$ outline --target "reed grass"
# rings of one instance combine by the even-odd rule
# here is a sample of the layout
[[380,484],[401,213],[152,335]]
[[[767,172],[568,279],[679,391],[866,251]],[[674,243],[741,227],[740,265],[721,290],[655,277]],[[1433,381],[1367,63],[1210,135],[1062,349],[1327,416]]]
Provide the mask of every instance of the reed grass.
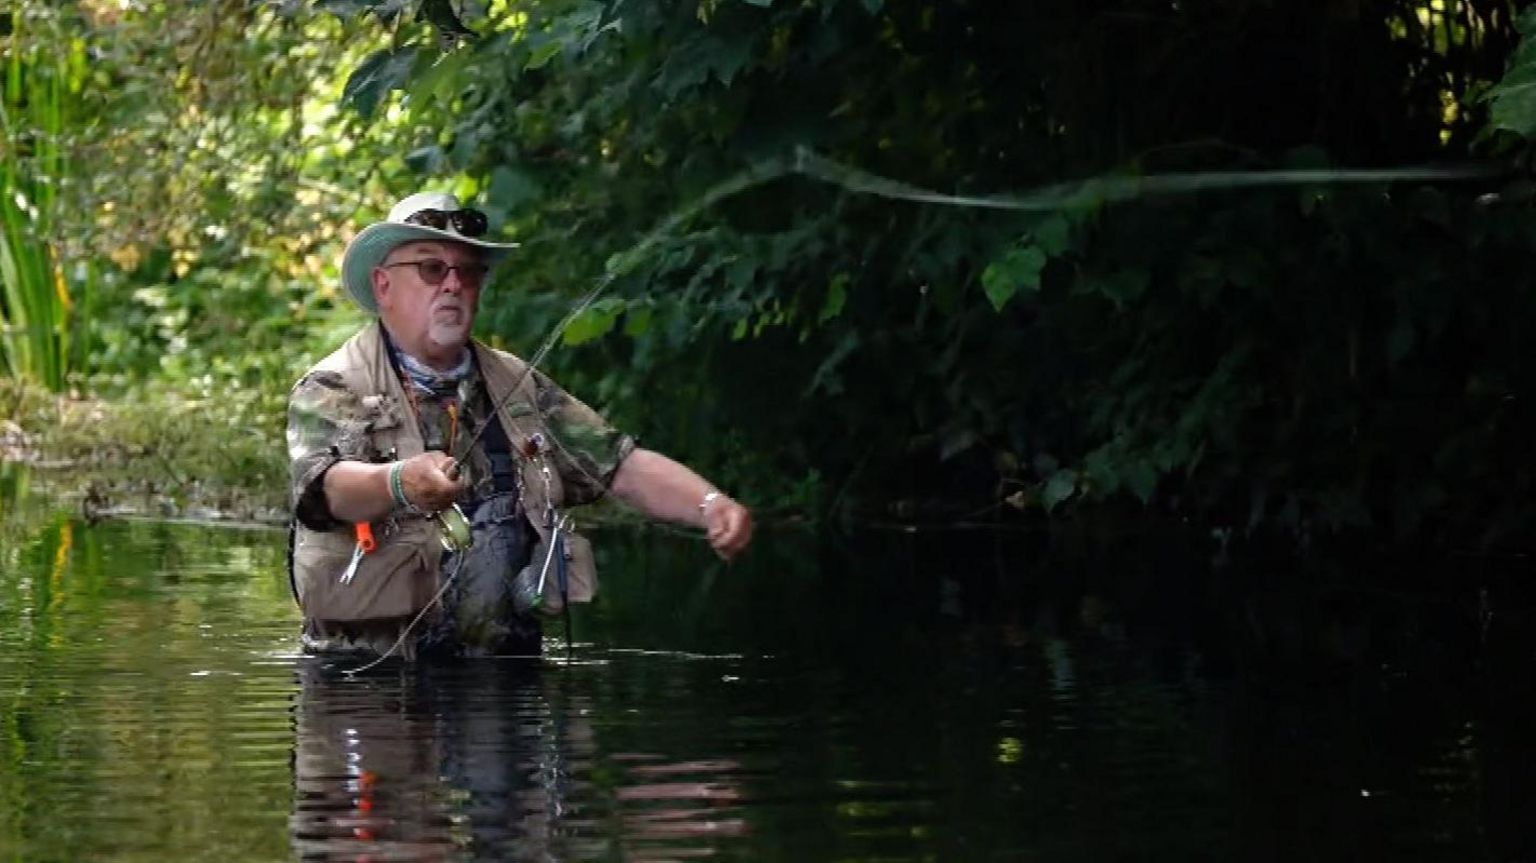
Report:
[[87,290],[93,281],[89,264],[66,267],[56,229],[60,188],[69,181],[72,165],[65,144],[76,116],[84,79],[84,47],[78,36],[70,36],[57,19],[28,17],[15,8],[9,12],[10,32],[0,43],[4,53],[3,97],[0,101],[0,231],[0,363],[11,377],[32,381],[57,392],[65,386],[71,360],[72,282],[78,292]]

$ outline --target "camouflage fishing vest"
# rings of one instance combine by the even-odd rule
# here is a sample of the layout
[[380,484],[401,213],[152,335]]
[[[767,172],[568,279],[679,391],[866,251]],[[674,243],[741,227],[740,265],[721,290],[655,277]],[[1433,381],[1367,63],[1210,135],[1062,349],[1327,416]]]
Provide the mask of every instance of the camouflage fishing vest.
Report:
[[[296,523],[292,556],[294,590],[306,619],[343,622],[381,620],[418,614],[441,588],[443,549],[435,522],[420,513],[398,510],[372,526],[377,548],[363,556],[351,583],[339,584],[339,577],[348,566],[356,544],[353,526],[347,523],[322,532]],[[565,484],[552,462],[552,448],[560,444],[540,410],[535,376],[518,357],[474,343],[472,348],[489,397],[518,462],[519,489],[524,510],[539,539],[539,548],[547,546],[557,510],[566,504]],[[424,440],[399,378],[390,363],[379,326],[371,324],[314,367],[309,374],[332,373],[344,380],[346,392],[358,395],[356,414],[340,433],[364,435],[371,451],[382,455],[380,460],[407,459],[424,451]],[[596,593],[597,583],[589,544],[579,534],[567,533],[565,542],[570,602],[589,602]],[[560,610],[558,603],[543,610],[550,613]]]

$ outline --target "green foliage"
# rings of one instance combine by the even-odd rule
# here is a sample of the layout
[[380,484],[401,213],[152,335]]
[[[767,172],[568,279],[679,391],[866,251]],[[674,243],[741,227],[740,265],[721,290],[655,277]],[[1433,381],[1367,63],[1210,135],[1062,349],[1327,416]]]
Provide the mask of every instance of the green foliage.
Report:
[[[357,225],[387,207],[410,176],[396,123],[379,116],[366,128],[338,105],[347,87],[347,72],[390,42],[368,23],[302,13],[296,5],[219,0],[189,9],[182,4],[58,3],[24,0],[3,16],[20,22],[1,36],[9,71],[7,144],[0,165],[25,158],[25,165],[4,175],[36,184],[26,194],[46,220],[31,222],[21,251],[48,265],[47,296],[69,300],[71,363],[51,383],[66,384],[80,397],[58,402],[7,396],[8,417],[34,441],[22,458],[61,466],[59,476],[90,472],[93,494],[115,504],[265,516],[285,495],[283,425],[285,395],[300,371],[347,336],[364,318],[341,293],[337,273],[342,247]],[[7,297],[6,313],[24,306]],[[15,198],[6,191],[0,214]]]
[[65,259],[68,247],[59,231],[59,190],[74,181],[76,168],[65,138],[80,121],[81,93],[86,72],[84,43],[68,35],[70,23],[66,12],[15,8],[0,14],[7,24],[0,48],[2,98],[0,102],[0,362],[11,376],[32,381],[57,391],[63,388],[71,362],[71,313],[77,298],[88,294],[94,278],[92,266]]
[[[1283,530],[1303,539],[1355,528],[1457,542],[1512,543],[1536,525],[1522,443],[1536,430],[1522,345],[1536,315],[1524,286],[1536,228],[1521,187],[1315,186],[1138,197],[1108,192],[1149,176],[1191,171],[1393,166],[1496,153],[1526,164],[1532,58],[1508,2],[1169,3],[781,2],[318,0],[307,7],[220,0],[191,13],[176,4],[83,4],[71,38],[92,57],[79,116],[66,150],[95,170],[62,188],[58,233],[105,263],[93,298],[77,306],[91,338],[85,379],[100,391],[175,399],[217,416],[255,392],[239,421],[272,435],[291,376],[360,321],[337,290],[336,263],[348,232],[415,187],[446,187],[482,203],[499,231],[523,245],[482,300],[482,334],[527,354],[559,330],[547,371],[649,444],[687,460],[747,501],[825,515],[939,517],[978,511],[1068,518],[1090,506],[1148,507],[1238,530]],[[980,201],[1095,176],[1051,211],[1008,212]],[[954,194],[972,206],[891,201],[871,193],[896,188]],[[805,151],[844,166],[808,176],[785,170]],[[568,322],[566,313],[598,284],[606,291]]]
[[1508,130],[1528,139],[1536,137],[1536,7],[1528,7],[1517,19],[1516,26],[1522,38],[1502,79],[1488,90],[1485,99],[1491,103],[1489,126],[1491,130]]
[[[1459,541],[1509,542],[1532,524],[1531,477],[1495,467],[1518,462],[1526,363],[1517,346],[1534,313],[1517,274],[1536,243],[1536,226],[1523,207],[1476,204],[1473,190],[1396,187],[1227,192],[1106,203],[1090,184],[1051,214],[893,203],[866,194],[870,174],[962,196],[1001,193],[1110,173],[1127,178],[1174,171],[1414,164],[1463,153],[1484,126],[1525,129],[1520,75],[1492,87],[1517,37],[1509,4],[1490,0],[1378,4],[1036,4],[1027,11],[983,2],[635,3],[550,0],[455,19],[473,39],[405,3],[389,51],[416,51],[409,76],[379,76],[421,129],[417,164],[429,172],[467,177],[523,249],[482,305],[489,335],[531,351],[591,286],[612,277],[607,294],[570,323],[547,364],[558,379],[652,442],[760,501],[806,501],[852,513],[921,515],[925,502],[1020,503],[1056,513],[1124,499],[1238,528],[1283,529],[1301,537],[1360,527]],[[759,171],[802,146],[852,167],[832,185],[793,177],[753,186],[685,219],[635,256],[632,245],[723,181]]]
[[69,501],[87,512],[115,510],[163,515],[190,515],[280,522],[286,503],[286,473],[281,412],[261,398],[227,399],[220,393],[184,394],[194,389],[150,383],[130,385],[125,396],[111,400],[59,397],[22,382],[0,381],[0,445],[7,460],[33,466],[30,479],[56,501]]
[[[11,88],[35,113],[59,87],[42,86],[69,71],[68,104],[53,112],[47,128],[33,115],[13,126],[37,142],[29,162],[49,169],[18,172],[38,187],[27,194],[47,220],[27,226],[31,236],[51,241],[19,244],[49,278],[37,297],[59,297],[76,325],[72,384],[79,390],[172,403],[213,398],[258,405],[264,417],[278,417],[290,383],[307,364],[336,344],[363,319],[341,292],[336,274],[342,247],[357,225],[387,206],[410,176],[397,126],[382,117],[365,127],[337,102],[361,107],[345,69],[389,48],[372,23],[308,14],[288,5],[219,0],[191,12],[176,3],[60,5],[28,0],[17,6],[16,20],[39,22],[30,29],[12,28],[6,50],[37,67]],[[89,172],[71,172],[70,165],[90,165]],[[14,200],[7,192],[0,217]]]

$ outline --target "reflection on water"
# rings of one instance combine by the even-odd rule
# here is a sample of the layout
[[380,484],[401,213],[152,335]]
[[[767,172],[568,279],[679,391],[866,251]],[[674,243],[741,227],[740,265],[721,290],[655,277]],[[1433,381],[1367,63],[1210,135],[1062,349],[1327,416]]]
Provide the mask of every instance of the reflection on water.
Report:
[[659,860],[718,855],[720,841],[744,834],[746,824],[734,808],[742,793],[733,775],[739,767],[727,758],[678,762],[660,753],[607,753],[598,745],[595,699],[573,688],[571,679],[528,661],[476,661],[454,666],[411,669],[402,666],[355,678],[306,659],[297,668],[294,814],[291,823],[295,857],[306,860],[446,859],[461,854],[492,859],[539,860]]
[[295,652],[298,621],[283,572],[281,532],[117,521],[97,525],[35,516],[0,523],[0,859],[237,860],[1186,860],[1529,859],[1534,762],[1530,623],[1508,582],[1480,610],[1404,592],[1296,591],[1290,581],[1226,572],[1216,579],[1169,549],[1051,550],[1011,537],[882,534],[850,548],[827,548],[817,537],[768,533],[745,564],[725,569],[697,542],[663,533],[601,533],[604,600],[577,617],[573,651],[553,639],[544,661],[491,660],[417,669],[392,661],[356,678]]

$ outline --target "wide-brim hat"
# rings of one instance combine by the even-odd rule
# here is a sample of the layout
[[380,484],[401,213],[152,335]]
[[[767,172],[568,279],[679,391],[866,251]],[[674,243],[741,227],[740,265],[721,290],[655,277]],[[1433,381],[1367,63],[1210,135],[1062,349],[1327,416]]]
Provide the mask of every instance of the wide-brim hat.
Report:
[[484,253],[487,264],[493,266],[519,244],[493,242],[460,233],[453,218],[444,219],[445,228],[441,229],[422,224],[411,224],[406,220],[427,210],[448,214],[465,209],[454,195],[440,192],[422,192],[406,197],[393,206],[384,221],[368,225],[350,241],[344,253],[342,265],[343,287],[356,303],[372,315],[378,314],[372,287],[372,270],[381,264],[391,250],[404,243],[416,241],[452,241],[476,247]]

